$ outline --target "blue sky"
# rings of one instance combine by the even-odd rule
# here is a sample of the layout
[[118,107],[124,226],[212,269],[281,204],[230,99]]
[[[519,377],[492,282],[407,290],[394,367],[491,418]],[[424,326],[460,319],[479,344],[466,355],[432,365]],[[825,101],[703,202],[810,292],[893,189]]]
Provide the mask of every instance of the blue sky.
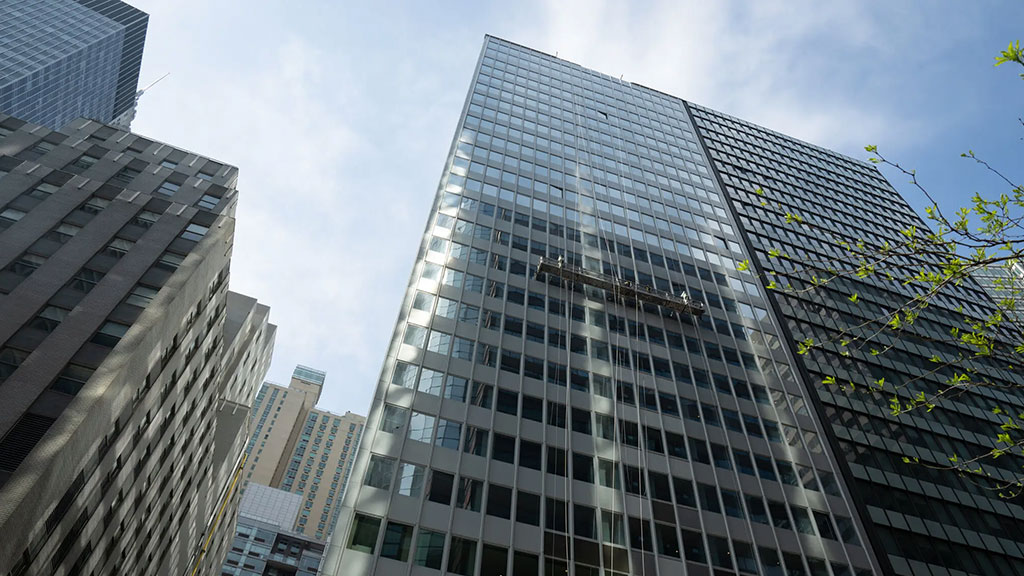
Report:
[[[437,184],[485,33],[496,35],[689,100],[859,158],[867,158],[862,146],[875,143],[886,155],[916,169],[922,182],[949,208],[963,206],[974,192],[1001,193],[1000,184],[958,156],[969,148],[1022,180],[1024,82],[1008,67],[992,68],[996,53],[1022,34],[1024,3],[845,2],[608,2],[596,0],[556,2],[408,2],[129,0],[151,15],[142,72],[142,84],[171,73],[142,99],[133,130],[240,167],[240,201],[230,287],[268,303],[279,330],[270,380],[286,383],[295,364],[303,363],[329,372],[321,408],[366,414]],[[920,214],[925,199],[896,175],[886,174]]]

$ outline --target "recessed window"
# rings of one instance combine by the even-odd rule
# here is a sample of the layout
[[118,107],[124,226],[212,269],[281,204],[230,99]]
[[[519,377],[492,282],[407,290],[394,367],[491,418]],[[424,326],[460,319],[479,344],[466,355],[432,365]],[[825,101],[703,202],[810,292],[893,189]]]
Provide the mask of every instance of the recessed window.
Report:
[[109,321],[104,323],[90,341],[93,343],[112,348],[121,340],[128,330],[130,326],[123,324]]
[[444,419],[439,419],[437,427],[437,432],[435,440],[436,445],[454,450],[458,450],[461,437],[461,423]]
[[110,179],[124,185],[128,185],[133,181],[135,177],[141,174],[141,171],[125,166]]
[[495,433],[493,443],[493,459],[499,461],[511,464],[515,464],[516,440],[512,437]]
[[67,284],[70,288],[83,293],[89,293],[103,277],[104,273],[87,268],[82,268]]
[[404,426],[408,417],[409,410],[406,408],[389,404],[385,404],[379,429],[382,431],[390,433],[399,433]]
[[477,512],[481,511],[481,505],[483,498],[483,482],[472,478],[460,477],[459,480],[456,507]]
[[199,200],[196,204],[197,207],[204,210],[213,210],[219,203],[221,199],[218,197],[207,194],[204,194]]
[[94,370],[87,367],[75,364],[68,364],[60,374],[51,386],[52,390],[71,395],[76,395],[92,375]]
[[5,228],[22,219],[27,214],[23,211],[11,208],[7,208],[0,212],[0,229]]
[[56,329],[67,315],[70,310],[54,306],[47,306],[29,323],[32,327],[49,333]]
[[205,235],[209,231],[209,227],[193,223],[190,223],[180,236],[184,239],[199,242]]
[[161,216],[158,213],[146,210],[141,210],[132,221],[133,224],[146,228],[150,228],[157,220]]
[[46,236],[51,239],[63,244],[68,242],[72,238],[81,230],[81,227],[72,224],[62,223],[48,232]]
[[507,574],[508,550],[503,547],[487,544],[483,544],[481,558],[481,575],[500,575]]
[[515,521],[535,526],[540,526],[541,505],[540,496],[528,492],[518,491],[517,493],[516,514]]
[[452,574],[457,574],[463,576],[472,576],[475,568],[475,562],[477,541],[453,536],[449,550],[448,567],[448,572]]
[[397,490],[398,494],[417,498],[422,495],[425,477],[425,468],[418,465],[403,462],[399,466],[399,477]]
[[180,189],[180,185],[173,183],[169,181],[165,181],[157,188],[156,192],[168,196],[172,196]]
[[99,160],[99,158],[93,156],[87,155],[82,155],[72,163],[73,167],[84,170],[90,168],[96,164]]
[[434,416],[417,412],[413,412],[410,422],[408,439],[429,443],[433,441],[433,431],[435,420]]
[[680,556],[680,552],[676,528],[674,525],[655,523],[655,534],[657,541],[658,553],[664,556],[668,556],[677,558]]
[[486,513],[500,518],[511,519],[512,489],[492,483],[488,485],[487,506]]
[[352,537],[348,548],[373,555],[375,549],[377,537],[381,521],[381,519],[356,513],[353,525],[352,533]]
[[412,542],[413,527],[398,523],[389,521],[386,526],[383,539],[380,553],[381,557],[397,560],[403,562],[408,560]]
[[48,197],[59,190],[58,186],[45,182],[38,185],[27,193],[31,197],[42,200]]
[[142,285],[136,285],[131,292],[125,299],[125,303],[140,307],[145,308],[157,294],[159,290],[157,289]]
[[487,457],[489,434],[489,430],[467,426],[465,440],[463,448],[464,452],[480,456]]
[[417,547],[414,560],[414,564],[420,566],[440,570],[442,566],[442,561],[444,552],[445,534],[440,532],[435,532],[423,529],[420,529],[417,541]]
[[133,241],[121,238],[115,238],[103,249],[103,253],[118,258],[124,257],[134,244]]
[[6,269],[9,271],[24,277],[28,276],[47,260],[43,257],[35,254],[25,253],[13,261]]
[[30,151],[41,155],[51,151],[55,148],[55,145],[52,143],[44,141],[40,141],[33,146]]
[[89,198],[86,202],[81,205],[80,210],[90,214],[97,214],[100,212],[110,204],[110,200],[94,196]]
[[394,471],[395,459],[378,455],[372,455],[369,463],[364,481],[364,485],[370,486],[384,490],[389,490],[391,486]]
[[163,160],[159,163],[163,167],[174,170],[178,165],[178,163],[168,159]]
[[429,482],[427,489],[428,500],[445,505],[450,505],[451,501],[454,484],[454,475],[436,470],[431,470]]

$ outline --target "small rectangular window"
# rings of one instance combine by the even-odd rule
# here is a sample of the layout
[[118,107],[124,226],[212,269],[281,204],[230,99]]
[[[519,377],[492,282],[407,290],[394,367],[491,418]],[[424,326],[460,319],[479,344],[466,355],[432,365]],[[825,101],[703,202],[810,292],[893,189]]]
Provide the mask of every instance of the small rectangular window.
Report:
[[390,491],[396,459],[373,454],[371,457],[364,480],[364,485]]
[[202,239],[209,230],[209,227],[193,223],[190,223],[182,233],[181,238],[198,242]]
[[442,566],[442,561],[444,553],[445,535],[444,533],[420,529],[417,541],[417,546],[413,564],[420,566],[440,570]]
[[410,550],[412,541],[413,527],[395,522],[389,521],[386,526],[382,543],[380,555],[383,557],[404,562],[408,560]]
[[512,491],[510,488],[491,483],[488,487],[486,514],[510,520],[511,516]]
[[90,341],[96,344],[107,347],[112,348],[121,340],[128,330],[129,326],[115,322],[107,321],[100,328]]
[[477,512],[481,511],[481,505],[483,498],[483,483],[479,480],[463,477],[459,477],[458,491],[455,505],[459,508]]
[[454,484],[454,475],[436,470],[431,470],[429,484],[427,488],[428,500],[450,506]]
[[348,548],[369,554],[373,554],[375,550],[381,519],[361,514],[356,514],[353,524],[352,532],[352,536]]
[[399,478],[397,490],[398,494],[417,498],[421,496],[423,490],[425,475],[425,468],[418,465],[403,462],[399,466]]

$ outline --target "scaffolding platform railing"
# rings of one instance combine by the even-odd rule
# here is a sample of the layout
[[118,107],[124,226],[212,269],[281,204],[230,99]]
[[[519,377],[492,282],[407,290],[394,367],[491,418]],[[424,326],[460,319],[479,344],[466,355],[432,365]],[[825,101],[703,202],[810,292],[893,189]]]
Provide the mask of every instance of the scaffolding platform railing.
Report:
[[675,295],[655,288],[601,273],[591,271],[567,263],[560,257],[556,260],[541,258],[537,268],[537,277],[545,273],[570,281],[592,286],[609,291],[623,298],[632,299],[657,305],[684,314],[698,316],[704,313],[705,309],[703,303],[694,301],[687,294]]

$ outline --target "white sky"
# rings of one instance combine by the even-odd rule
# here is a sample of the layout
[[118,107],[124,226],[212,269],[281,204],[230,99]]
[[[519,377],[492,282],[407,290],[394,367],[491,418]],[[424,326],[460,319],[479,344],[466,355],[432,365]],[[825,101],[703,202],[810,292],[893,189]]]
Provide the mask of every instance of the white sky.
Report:
[[[556,2],[373,2],[234,0],[128,0],[151,15],[140,84],[171,74],[142,99],[134,131],[240,167],[240,204],[230,287],[267,303],[279,329],[270,380],[286,383],[296,363],[328,371],[321,408],[366,414],[442,168],[486,32],[750,120],[779,131],[862,158],[864,144],[874,144],[916,168],[940,197],[957,204],[978,186],[966,165],[952,161],[968,148],[1018,167],[1023,131],[1016,125],[1022,86],[1014,70],[992,69],[992,57],[1020,32],[1024,3],[1010,2],[970,6],[924,2],[610,2],[595,0]],[[921,197],[905,191],[919,210]]]

